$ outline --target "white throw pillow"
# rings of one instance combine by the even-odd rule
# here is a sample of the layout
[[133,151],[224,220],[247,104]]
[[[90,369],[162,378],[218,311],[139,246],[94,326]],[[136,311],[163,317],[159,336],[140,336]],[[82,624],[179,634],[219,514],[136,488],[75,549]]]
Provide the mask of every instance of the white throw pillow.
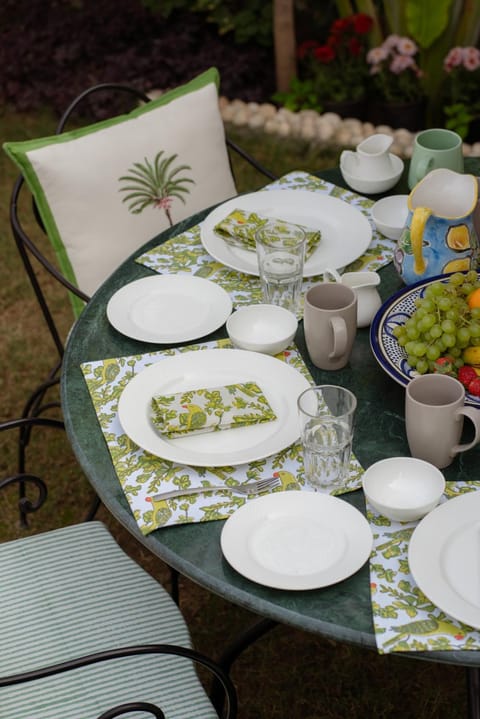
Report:
[[[147,241],[173,224],[211,205],[234,196],[236,191],[227,153],[224,128],[218,105],[219,72],[212,68],[190,82],[127,114],[56,136],[4,144],[5,151],[20,168],[35,199],[47,232],[56,252],[59,264],[66,277],[90,296],[121,262]],[[72,300],[77,315],[83,304]]]

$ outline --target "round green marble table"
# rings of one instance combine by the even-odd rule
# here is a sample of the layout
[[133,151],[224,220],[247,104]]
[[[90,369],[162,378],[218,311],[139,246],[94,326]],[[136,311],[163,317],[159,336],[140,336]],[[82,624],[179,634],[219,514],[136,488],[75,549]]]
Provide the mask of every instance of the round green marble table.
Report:
[[[164,528],[143,536],[139,531],[115,473],[80,367],[81,362],[152,351],[163,347],[130,340],[111,327],[106,318],[106,304],[115,291],[128,282],[152,274],[149,270],[129,258],[100,288],[85,309],[71,333],[64,358],[61,383],[63,408],[68,435],[81,467],[106,507],[146,548],[184,575],[215,593],[261,616],[311,632],[376,650],[371,613],[368,562],[353,576],[333,586],[314,591],[282,591],[261,586],[244,578],[228,565],[221,554],[220,537],[223,521],[216,521]],[[296,342],[311,371],[316,383],[334,383],[344,385],[354,391],[358,398],[358,407],[354,451],[364,467],[385,457],[408,454],[403,413],[404,389],[387,376],[377,363],[370,348],[368,329],[359,330],[349,364],[341,372],[323,372],[310,364],[305,346],[302,323],[300,322]],[[411,653],[411,657],[475,667],[480,664],[480,652],[447,652]],[[478,467],[480,449],[460,456],[445,473],[447,479],[470,479]],[[391,264],[381,270],[381,293],[384,299],[403,286]],[[143,248],[152,247],[198,223],[206,213],[196,215],[155,238]],[[342,496],[345,500],[365,512],[363,494],[361,490]],[[320,173],[323,178],[344,186],[337,169]],[[407,193],[405,174],[395,189],[396,193]],[[223,328],[208,338],[213,339],[227,336]]]

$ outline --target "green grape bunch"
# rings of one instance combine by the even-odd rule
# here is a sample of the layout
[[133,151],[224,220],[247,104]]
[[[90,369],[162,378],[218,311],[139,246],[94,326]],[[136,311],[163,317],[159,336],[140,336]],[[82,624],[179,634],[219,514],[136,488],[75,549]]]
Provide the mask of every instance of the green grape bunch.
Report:
[[427,286],[423,295],[415,300],[416,309],[405,323],[394,328],[393,333],[399,344],[406,351],[408,364],[420,374],[437,371],[439,367],[438,360],[446,356],[451,358],[454,372],[464,365],[462,354],[467,347],[480,346],[480,307],[470,307],[468,299],[475,290],[480,288],[480,280],[477,272],[472,270],[464,274],[459,272],[451,274],[447,281],[437,281]]

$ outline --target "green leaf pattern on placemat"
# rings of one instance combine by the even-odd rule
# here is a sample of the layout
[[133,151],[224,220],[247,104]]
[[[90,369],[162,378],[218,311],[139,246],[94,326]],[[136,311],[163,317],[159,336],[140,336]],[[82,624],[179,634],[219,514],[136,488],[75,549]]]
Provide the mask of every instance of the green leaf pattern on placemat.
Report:
[[[218,484],[219,480],[229,487],[276,474],[281,479],[281,486],[272,491],[300,491],[305,485],[301,444],[297,442],[278,453],[262,460],[237,466],[209,468],[180,465],[157,457],[141,449],[124,434],[117,415],[118,400],[129,380],[148,366],[180,352],[197,351],[214,348],[232,348],[230,340],[221,340],[179,348],[170,349],[144,354],[82,363],[82,370],[119,480],[141,532],[145,535],[160,527],[178,524],[225,519],[249,499],[242,496],[228,493],[212,493],[159,501],[151,500],[154,494],[175,489]],[[311,382],[311,377],[297,349],[293,346],[276,357],[301,371]],[[360,488],[363,470],[356,458],[352,456],[348,481],[339,494]]]
[[[139,256],[136,261],[159,273],[172,274],[187,272],[214,281],[223,287],[230,295],[235,306],[254,303],[261,303],[263,299],[258,277],[242,274],[226,267],[212,258],[203,247],[200,237],[200,224]],[[302,171],[294,171],[265,187],[263,191],[283,189],[298,189],[319,192],[337,197],[356,207],[369,219],[372,227],[372,241],[366,253],[361,257],[346,267],[345,271],[376,270],[392,261],[395,243],[378,233],[371,219],[370,210],[374,202],[351,191],[341,188]],[[320,280],[321,276],[304,279],[303,287],[305,291]]]
[[[374,536],[373,550],[370,559],[370,581],[373,617],[377,648],[380,653],[411,651],[480,650],[480,632],[469,627],[444,613],[429,600],[417,586],[409,570],[408,557],[409,540],[418,522],[394,522],[380,515],[372,507],[367,505],[367,514]],[[449,481],[442,502],[464,493],[480,489],[480,481],[464,482]]]

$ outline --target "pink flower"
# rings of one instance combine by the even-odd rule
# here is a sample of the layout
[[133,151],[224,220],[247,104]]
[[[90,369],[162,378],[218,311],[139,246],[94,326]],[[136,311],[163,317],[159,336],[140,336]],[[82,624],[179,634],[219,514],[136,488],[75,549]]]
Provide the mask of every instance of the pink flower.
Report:
[[398,75],[407,69],[411,68],[416,70],[416,65],[412,57],[408,55],[395,55],[392,60],[390,64],[390,68],[391,72]]
[[465,47],[463,50],[463,64],[466,69],[470,71],[474,71],[480,67],[480,52],[477,48],[473,47]]
[[406,37],[400,37],[397,41],[397,45],[396,45],[398,52],[404,55],[410,56],[414,56],[418,52],[418,48],[416,44],[410,38]]
[[388,51],[382,46],[376,47],[371,49],[367,54],[366,59],[369,64],[376,65],[387,59],[388,55]]
[[462,64],[463,60],[463,48],[459,47],[453,47],[448,53],[444,60],[444,68],[447,72],[451,71],[453,67],[456,67]]
[[394,34],[390,34],[384,41],[381,47],[385,49],[388,53],[389,50],[394,49],[396,48],[398,43],[401,39],[399,35]]

